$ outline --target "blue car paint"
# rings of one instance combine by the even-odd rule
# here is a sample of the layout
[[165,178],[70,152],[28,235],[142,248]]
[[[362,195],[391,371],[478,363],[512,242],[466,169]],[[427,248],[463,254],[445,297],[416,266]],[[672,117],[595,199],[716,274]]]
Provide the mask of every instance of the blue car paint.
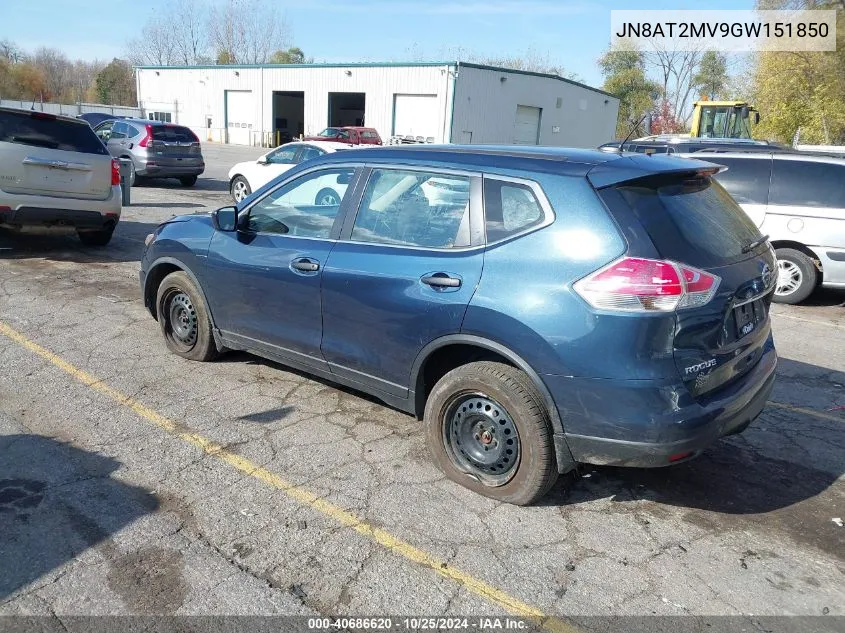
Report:
[[[713,399],[695,397],[681,377],[678,364],[702,357],[700,348],[679,361],[676,338],[680,317],[676,313],[634,314],[606,313],[592,309],[571,289],[574,282],[624,254],[658,258],[658,253],[636,226],[621,225],[609,215],[593,189],[655,173],[713,168],[707,163],[666,157],[624,156],[578,150],[491,148],[374,148],[353,156],[371,167],[412,165],[467,170],[533,180],[540,184],[554,210],[555,222],[541,229],[485,247],[445,252],[350,242],[344,234],[339,241],[215,232],[209,216],[189,216],[163,225],[142,259],[142,282],[148,307],[155,293],[144,280],[159,261],[179,261],[195,275],[205,292],[217,335],[229,346],[253,351],[367,391],[404,410],[419,413],[420,373],[426,357],[442,343],[472,342],[498,351],[529,373],[550,406],[555,425],[559,468],[571,468],[569,452],[576,461],[648,466],[663,465],[668,451],[698,450],[717,437],[741,430],[759,413],[772,386],[776,357],[768,323],[744,347],[765,341],[752,352],[729,351],[755,368]],[[351,153],[340,152],[303,163],[252,194],[238,206],[240,212],[282,182],[316,166],[355,162]],[[460,289],[444,291],[424,286],[419,277],[441,271],[461,277]],[[294,273],[286,266],[293,256],[313,257],[321,263],[321,273],[305,276]]]

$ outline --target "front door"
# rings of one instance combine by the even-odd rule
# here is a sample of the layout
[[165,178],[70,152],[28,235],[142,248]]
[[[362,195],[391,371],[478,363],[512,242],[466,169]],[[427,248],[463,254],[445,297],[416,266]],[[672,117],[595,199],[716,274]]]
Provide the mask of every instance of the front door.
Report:
[[400,397],[407,395],[411,368],[423,346],[442,336],[458,333],[468,304],[482,273],[483,252],[481,231],[472,229],[480,222],[480,181],[472,175],[425,170],[373,168],[354,221],[347,221],[342,237],[330,254],[323,275],[323,328],[322,353],[335,374]]
[[[276,355],[297,360],[320,360],[321,316],[320,286],[322,274],[338,230],[339,212],[354,173],[354,167],[342,167],[308,172],[273,189],[242,212],[238,232],[217,232],[211,242],[208,255],[208,299],[217,325],[226,337],[247,348],[263,348]],[[333,204],[324,204],[327,189],[334,192]]]

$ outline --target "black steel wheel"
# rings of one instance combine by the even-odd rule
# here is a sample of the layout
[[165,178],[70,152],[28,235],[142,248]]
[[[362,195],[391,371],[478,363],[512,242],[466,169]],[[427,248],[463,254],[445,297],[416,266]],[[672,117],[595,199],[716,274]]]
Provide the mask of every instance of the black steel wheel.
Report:
[[480,494],[505,502],[520,505],[532,504],[546,494],[558,479],[550,416],[542,396],[527,375],[517,368],[497,362],[481,361],[466,364],[446,373],[434,386],[427,399],[424,416],[428,446],[435,462],[448,478]]
[[218,353],[211,331],[211,321],[201,294],[189,275],[183,271],[177,271],[166,276],[159,287],[157,294],[157,317],[168,348],[173,352],[189,360],[207,361],[215,357]]

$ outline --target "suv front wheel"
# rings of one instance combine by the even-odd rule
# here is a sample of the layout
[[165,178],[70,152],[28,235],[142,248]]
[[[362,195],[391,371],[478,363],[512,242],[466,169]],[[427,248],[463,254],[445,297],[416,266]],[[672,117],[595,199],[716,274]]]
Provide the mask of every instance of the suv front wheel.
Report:
[[541,395],[525,373],[514,367],[496,362],[482,361],[467,364],[450,371],[436,383],[426,403],[425,420],[428,446],[435,462],[448,478],[478,493],[501,501],[518,505],[529,505],[546,494],[558,479],[550,419]]

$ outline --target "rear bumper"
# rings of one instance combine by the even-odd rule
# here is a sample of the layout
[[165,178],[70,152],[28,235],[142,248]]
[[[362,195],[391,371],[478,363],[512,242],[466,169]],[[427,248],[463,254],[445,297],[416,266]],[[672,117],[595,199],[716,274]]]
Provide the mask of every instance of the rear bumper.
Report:
[[204,161],[197,163],[190,159],[186,159],[183,165],[181,162],[170,159],[164,159],[157,161],[152,161],[136,166],[136,174],[141,176],[154,177],[169,177],[192,176],[198,176],[204,173],[205,167]]
[[555,376],[542,376],[558,406],[565,430],[566,441],[575,460],[584,463],[621,466],[652,467],[665,466],[692,458],[721,437],[741,432],[761,413],[773,388],[777,358],[770,335],[760,361],[748,374],[710,398],[693,399],[680,381],[664,384],[653,381],[580,379]]
[[110,197],[106,200],[85,200],[26,196],[26,200],[6,211],[0,210],[0,225],[10,226],[14,228],[35,227],[66,227],[82,229],[100,229],[117,223],[121,214],[121,193],[120,186],[113,186]]

